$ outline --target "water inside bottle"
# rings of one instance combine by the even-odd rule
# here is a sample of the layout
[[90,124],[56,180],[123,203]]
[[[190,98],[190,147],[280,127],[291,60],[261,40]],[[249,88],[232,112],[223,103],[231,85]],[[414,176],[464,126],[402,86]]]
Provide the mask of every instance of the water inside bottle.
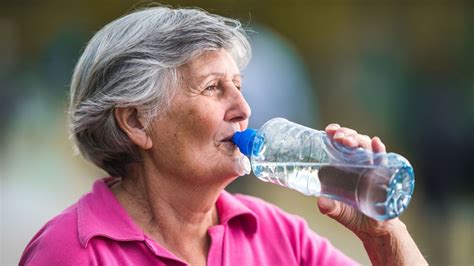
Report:
[[319,196],[321,191],[321,186],[318,174],[319,169],[328,164],[306,163],[299,163],[286,162],[282,163],[253,163],[253,172],[258,178],[264,181],[273,183],[296,190],[308,196]]
[[[296,190],[308,196],[324,196],[332,198],[353,206],[356,206],[365,213],[373,215],[373,217],[385,217],[387,214],[387,206],[391,204],[400,204],[407,203],[411,196],[407,193],[396,195],[392,195],[389,193],[391,185],[404,186],[409,186],[412,184],[400,182],[396,184],[391,184],[392,177],[394,174],[393,170],[386,167],[374,165],[362,165],[358,166],[350,165],[330,165],[326,163],[301,163],[285,162],[259,163],[255,162],[253,166],[253,173],[260,179],[264,181],[273,183]],[[393,201],[392,196],[396,196],[395,202]]]

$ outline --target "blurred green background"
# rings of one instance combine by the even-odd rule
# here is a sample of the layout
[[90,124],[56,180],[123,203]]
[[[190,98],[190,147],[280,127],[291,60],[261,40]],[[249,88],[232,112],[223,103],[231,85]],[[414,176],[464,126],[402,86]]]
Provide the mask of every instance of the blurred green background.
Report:
[[[251,125],[258,128],[268,117],[281,116],[317,128],[336,122],[372,136],[380,136],[389,150],[402,154],[410,160],[416,172],[416,188],[413,200],[402,218],[427,260],[434,265],[472,265],[474,258],[474,179],[470,170],[474,162],[474,5],[466,1],[262,1],[209,0],[205,1],[160,1],[175,7],[197,6],[214,13],[239,19],[253,31],[250,35],[254,49],[254,60],[245,71],[244,91],[253,110]],[[0,189],[1,217],[0,265],[16,264],[24,247],[43,224],[90,190],[93,181],[105,174],[74,154],[66,128],[66,112],[69,84],[73,68],[87,42],[95,32],[111,20],[146,4],[134,1],[94,1],[22,0],[0,2]],[[303,216],[317,233],[328,238],[343,251],[364,264],[370,264],[360,242],[343,227],[318,213],[314,199],[246,176],[239,179],[227,189],[233,192],[248,193],[271,201],[289,212]]]

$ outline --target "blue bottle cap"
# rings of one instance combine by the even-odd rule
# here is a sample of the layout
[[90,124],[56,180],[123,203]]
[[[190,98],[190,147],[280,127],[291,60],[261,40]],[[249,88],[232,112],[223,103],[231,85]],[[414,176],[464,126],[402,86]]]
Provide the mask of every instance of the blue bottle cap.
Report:
[[254,156],[258,155],[262,148],[263,147],[264,139],[263,135],[258,132],[258,131],[254,129],[249,128],[244,131],[236,132],[232,138],[233,143],[239,147],[239,149],[244,155],[249,156],[253,155]]

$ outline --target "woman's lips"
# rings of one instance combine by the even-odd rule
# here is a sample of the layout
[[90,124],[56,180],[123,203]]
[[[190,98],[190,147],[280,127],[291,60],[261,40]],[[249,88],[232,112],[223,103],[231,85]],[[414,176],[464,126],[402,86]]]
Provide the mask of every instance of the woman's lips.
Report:
[[226,140],[228,141],[221,141],[221,145],[227,149],[231,151],[235,151],[237,148],[237,146],[230,140]]
[[223,141],[221,142],[227,145],[230,145],[234,147],[236,147],[236,145],[230,140],[226,141]]
[[221,142],[228,142],[228,141],[232,142],[232,138],[234,134],[233,134],[229,136],[228,136],[221,140]]

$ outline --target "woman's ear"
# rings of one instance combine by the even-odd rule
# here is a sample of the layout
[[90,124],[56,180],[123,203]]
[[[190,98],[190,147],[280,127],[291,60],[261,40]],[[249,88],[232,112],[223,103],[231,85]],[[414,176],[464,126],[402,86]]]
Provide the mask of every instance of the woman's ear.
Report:
[[117,123],[122,130],[129,138],[132,142],[138,146],[143,149],[150,149],[153,145],[152,141],[149,135],[145,130],[136,108],[116,108],[114,111],[114,115]]

